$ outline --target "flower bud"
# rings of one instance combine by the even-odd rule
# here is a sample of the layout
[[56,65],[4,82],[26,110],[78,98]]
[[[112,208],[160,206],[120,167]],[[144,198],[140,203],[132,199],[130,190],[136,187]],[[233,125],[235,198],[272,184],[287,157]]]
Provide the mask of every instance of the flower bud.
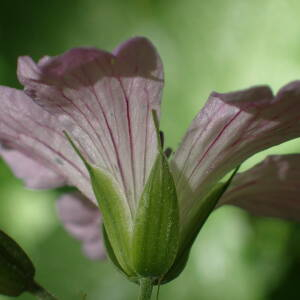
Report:
[[176,190],[172,175],[170,174],[168,163],[164,155],[160,153],[157,158],[147,182],[142,195],[139,201],[134,223],[132,243],[132,258],[133,266],[138,275],[142,277],[162,278],[168,271],[171,267],[176,257],[179,243],[179,214]]
[[164,155],[161,143],[158,126],[158,120],[155,112],[153,110],[153,120],[156,128],[158,149],[156,159],[138,202],[136,210],[131,213],[127,200],[121,192],[115,180],[105,171],[95,167],[86,160],[70,137],[65,133],[70,143],[85,165],[90,175],[91,183],[103,217],[104,224],[103,233],[104,241],[108,255],[116,267],[126,276],[133,281],[137,281],[141,278],[151,278],[152,282],[158,281],[167,273],[172,266],[177,254],[179,243],[179,212],[176,189],[166,156]]

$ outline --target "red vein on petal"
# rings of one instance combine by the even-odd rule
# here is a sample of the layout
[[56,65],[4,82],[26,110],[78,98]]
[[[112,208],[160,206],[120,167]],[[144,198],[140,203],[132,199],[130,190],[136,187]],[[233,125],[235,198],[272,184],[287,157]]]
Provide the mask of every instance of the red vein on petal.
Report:
[[[149,95],[148,91],[146,87],[144,87],[144,91],[148,100],[146,101],[147,103],[146,123],[145,141],[144,144],[144,162],[143,179],[143,185],[147,184],[146,183],[146,179],[147,167],[146,162],[147,164],[148,149],[147,144],[148,146],[147,140],[148,142],[148,129],[150,106],[149,99]],[[146,83],[145,84],[146,86]]]
[[[55,134],[59,136],[63,139],[65,140],[65,134],[64,136],[63,131],[59,131],[52,127],[50,127],[45,124],[40,123],[40,122],[33,119],[28,115],[25,115],[29,121],[30,121],[41,127],[45,127],[46,128],[50,131],[54,132]],[[89,155],[85,150],[80,140],[76,140],[76,141],[79,145],[81,148],[81,152],[86,156],[84,157],[88,157],[91,162],[92,160]]]
[[208,154],[214,145],[215,145],[226,130],[234,121],[237,117],[241,114],[242,110],[239,110],[229,121],[221,130],[216,137],[210,144],[207,149],[199,160],[196,164],[194,168],[189,176],[187,181],[189,182],[191,177],[192,177],[196,170],[204,159]]
[[[56,150],[41,140],[37,137],[31,136],[29,132],[29,134],[25,132],[18,133],[19,130],[13,128],[13,130],[15,130],[18,136],[21,135],[27,136],[30,139],[34,140],[42,145],[46,148],[50,150],[67,162],[86,179],[89,181],[89,178],[83,173],[81,169],[77,167],[74,163],[67,158],[60,152]],[[25,128],[22,123],[21,123],[11,115],[6,115],[10,118],[24,130],[25,130],[26,126]],[[3,120],[1,121],[7,124],[5,125],[10,128],[12,128],[12,126]],[[28,147],[32,148],[31,146]]]
[[12,140],[16,140],[16,136],[19,136],[19,133],[15,136],[3,135],[1,132],[1,141],[5,142],[6,144],[11,146],[14,150],[18,151],[34,161],[35,161],[48,168],[54,172],[58,175],[64,178],[66,178],[65,174],[58,168],[56,164],[52,164],[47,160],[41,156],[38,152],[29,151],[28,149],[24,148],[24,146],[12,141]]
[[121,79],[118,77],[116,77],[118,80],[120,84],[123,94],[126,105],[126,111],[128,127],[128,132],[130,144],[130,148],[131,164],[131,168],[133,179],[133,187],[134,199],[133,203],[135,204],[137,195],[136,194],[136,176],[134,166],[134,151],[133,144],[131,118],[129,100],[128,95],[127,95]]
[[[183,167],[181,168],[179,176],[177,177],[176,184],[177,186],[180,181],[181,180],[185,170],[186,170],[188,163],[188,161],[194,149],[196,144],[205,132],[205,131],[203,128],[194,139],[190,148],[189,149],[188,155],[186,157],[183,164]],[[214,115],[217,115],[225,106],[226,105],[222,102],[217,110]],[[213,116],[209,118],[207,118],[206,124],[205,128],[211,121]],[[181,142],[184,143],[184,142],[185,141]],[[207,115],[209,115],[208,113]]]
[[[89,126],[93,131],[96,135],[96,136],[99,140],[104,151],[105,156],[111,167],[111,171],[114,173],[113,165],[108,154],[106,147],[105,147],[100,135],[99,135],[97,131],[91,123],[85,114],[75,103],[77,101],[74,101],[70,98],[66,96],[62,90],[61,91],[61,92],[64,98],[76,108],[79,113],[83,116]],[[80,122],[77,121],[72,117],[76,125],[80,127],[89,137],[95,146],[96,149],[98,149],[98,154],[103,158],[101,149],[98,148],[97,145],[96,141],[92,137],[89,132],[88,130],[83,130],[84,129],[80,126],[79,126]],[[81,100],[81,104],[82,102],[86,108],[91,112],[89,108],[85,102]],[[72,89],[73,89],[73,87],[69,87]],[[71,116],[71,114],[67,114],[70,116]]]
[[[99,96],[96,92],[94,86],[90,83],[89,87],[90,86],[100,109],[104,118],[105,123],[112,143],[115,154],[116,159],[119,170],[120,171],[121,183],[123,186],[124,192],[128,197],[128,193],[125,182],[125,177],[123,168],[118,150],[116,141],[115,141],[113,133],[108,121],[105,111],[101,103]],[[103,67],[101,63],[97,58],[95,61],[97,64],[97,66],[103,74]],[[111,96],[113,100],[113,94],[111,88],[111,86],[109,86],[109,91],[111,95]],[[117,123],[116,124],[116,128],[118,128]],[[111,102],[115,103],[115,100]],[[114,117],[115,115],[115,110],[114,112]],[[110,85],[110,80],[109,83]]]

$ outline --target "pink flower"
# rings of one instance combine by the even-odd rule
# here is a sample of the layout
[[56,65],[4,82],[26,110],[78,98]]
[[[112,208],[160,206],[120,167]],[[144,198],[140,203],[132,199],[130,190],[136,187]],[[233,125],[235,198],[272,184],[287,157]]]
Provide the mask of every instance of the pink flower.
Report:
[[[64,185],[76,186],[81,193],[65,195],[58,202],[59,214],[68,231],[83,242],[85,250],[90,257],[99,258],[104,254],[99,227],[101,219],[86,168],[67,140],[62,131],[68,132],[88,162],[111,176],[119,188],[130,223],[134,217],[139,201],[157,154],[156,133],[151,114],[152,109],[159,113],[163,82],[163,70],[160,58],[152,44],[146,38],[132,38],[110,53],[92,48],[76,48],[56,57],[44,57],[36,64],[28,57],[20,57],[18,65],[18,78],[24,86],[24,91],[0,86],[1,95],[0,130],[1,154],[19,178],[23,179],[29,188],[52,188]],[[183,242],[194,227],[196,234],[199,229],[199,215],[209,194],[225,175],[249,157],[262,150],[300,136],[300,80],[284,86],[275,96],[268,86],[259,86],[236,92],[223,94],[212,93],[205,106],[194,119],[181,144],[169,161],[170,169],[176,185],[180,217],[180,233]],[[295,179],[300,171],[300,155],[287,155],[268,158],[261,164],[244,173],[238,174],[217,205],[230,204],[242,207],[257,215],[272,216],[296,220],[300,220],[300,203],[297,198],[298,187]]]

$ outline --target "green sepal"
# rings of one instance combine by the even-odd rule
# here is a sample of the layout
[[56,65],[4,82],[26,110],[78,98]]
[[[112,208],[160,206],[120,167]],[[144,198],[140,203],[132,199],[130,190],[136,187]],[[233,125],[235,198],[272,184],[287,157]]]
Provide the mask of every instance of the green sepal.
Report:
[[13,296],[15,297],[30,289],[34,281],[35,269],[31,261],[27,255],[21,247],[12,239],[6,234],[0,230],[0,293],[9,296]]
[[94,193],[99,205],[102,215],[109,244],[113,251],[115,258],[114,262],[118,262],[118,264],[125,273],[129,276],[133,276],[134,272],[131,266],[130,258],[131,256],[130,252],[132,228],[132,219],[129,207],[124,197],[121,193],[119,188],[113,178],[107,173],[93,166],[88,162],[85,159],[67,133],[65,134],[70,143],[85,165],[89,173]]
[[168,161],[162,151],[159,138],[158,121],[154,112],[153,117],[157,132],[158,144],[159,151],[141,196],[139,200],[134,222],[132,245],[132,262],[136,273],[142,277],[151,277],[155,278],[162,277],[171,267],[176,257],[179,243],[179,211],[175,184],[171,173],[169,169]]
[[159,154],[153,167],[139,202],[135,218],[134,225],[132,245],[132,260],[134,268],[139,275],[146,277],[159,277],[166,273],[172,265],[177,254],[179,239],[179,215],[176,191],[174,182],[165,157],[161,154]]
[[190,248],[187,248],[177,256],[172,266],[169,270],[165,275],[155,282],[156,285],[160,285],[165,284],[177,278],[182,272],[185,268],[187,264],[191,250],[191,246]]
[[119,272],[129,280],[137,284],[138,284],[138,277],[134,275],[135,276],[129,276],[123,269],[119,263],[117,259],[113,249],[108,238],[104,225],[102,225],[102,234],[103,240],[105,247],[106,253],[108,257],[113,264]]
[[217,184],[204,200],[201,201],[201,205],[189,223],[189,227],[182,233],[181,238],[180,247],[176,259],[174,263],[166,275],[162,279],[160,283],[164,284],[175,279],[184,269],[187,263],[189,256],[191,248],[202,227],[211,213],[222,196],[226,191],[231,183],[238,170],[240,166],[238,166],[231,175],[229,179],[225,183],[221,183]]
[[117,269],[119,271],[124,275],[127,277],[127,275],[126,273],[121,266],[118,261],[115,254],[110,242],[104,225],[102,225],[102,234],[103,240],[105,247],[106,253],[113,264]]

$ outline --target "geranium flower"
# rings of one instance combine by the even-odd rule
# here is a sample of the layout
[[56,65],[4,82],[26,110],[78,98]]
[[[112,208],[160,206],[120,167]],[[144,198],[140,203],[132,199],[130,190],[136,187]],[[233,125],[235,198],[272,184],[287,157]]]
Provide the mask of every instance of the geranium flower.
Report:
[[[229,172],[255,153],[283,142],[300,136],[300,81],[293,82],[285,86],[274,96],[269,87],[261,86],[226,94],[212,93],[204,107],[195,118],[174,155],[168,160],[160,151],[160,144],[152,114],[154,110],[159,117],[159,113],[163,83],[163,68],[160,58],[152,44],[146,38],[133,38],[123,44],[111,53],[92,48],[76,48],[56,57],[44,57],[36,65],[30,57],[20,57],[18,64],[18,77],[25,91],[0,86],[1,111],[0,116],[0,126],[1,154],[19,178],[23,179],[29,188],[52,188],[65,185],[76,186],[80,192],[62,196],[58,203],[59,214],[68,231],[83,242],[86,253],[93,258],[103,257],[104,249],[101,243],[102,235],[100,230],[101,218],[93,188],[93,177],[84,163],[101,172],[102,180],[108,180],[118,208],[120,218],[110,225],[104,215],[104,225],[106,229],[113,225],[120,226],[120,238],[131,240],[141,199],[145,197],[145,188],[155,172],[157,157],[161,157],[159,173],[161,178],[157,199],[163,194],[163,179],[167,178],[171,195],[174,181],[175,193],[169,204],[161,204],[161,213],[167,215],[166,208],[172,205],[174,219],[178,210],[178,220],[173,222],[175,234],[178,228],[178,240],[172,244],[174,249],[171,263],[161,275],[166,282],[177,276],[183,268],[191,246],[199,230],[213,209],[223,204],[237,205],[255,214],[299,220],[299,202],[296,198],[296,176],[299,171],[300,156],[294,155],[271,157],[248,171],[237,175],[228,189],[220,180]],[[132,277],[136,270],[122,256],[132,254],[115,252],[115,248],[109,230],[108,235],[110,253],[111,258],[124,273]],[[72,147],[64,132],[70,136]],[[161,215],[156,218],[161,222]]]

